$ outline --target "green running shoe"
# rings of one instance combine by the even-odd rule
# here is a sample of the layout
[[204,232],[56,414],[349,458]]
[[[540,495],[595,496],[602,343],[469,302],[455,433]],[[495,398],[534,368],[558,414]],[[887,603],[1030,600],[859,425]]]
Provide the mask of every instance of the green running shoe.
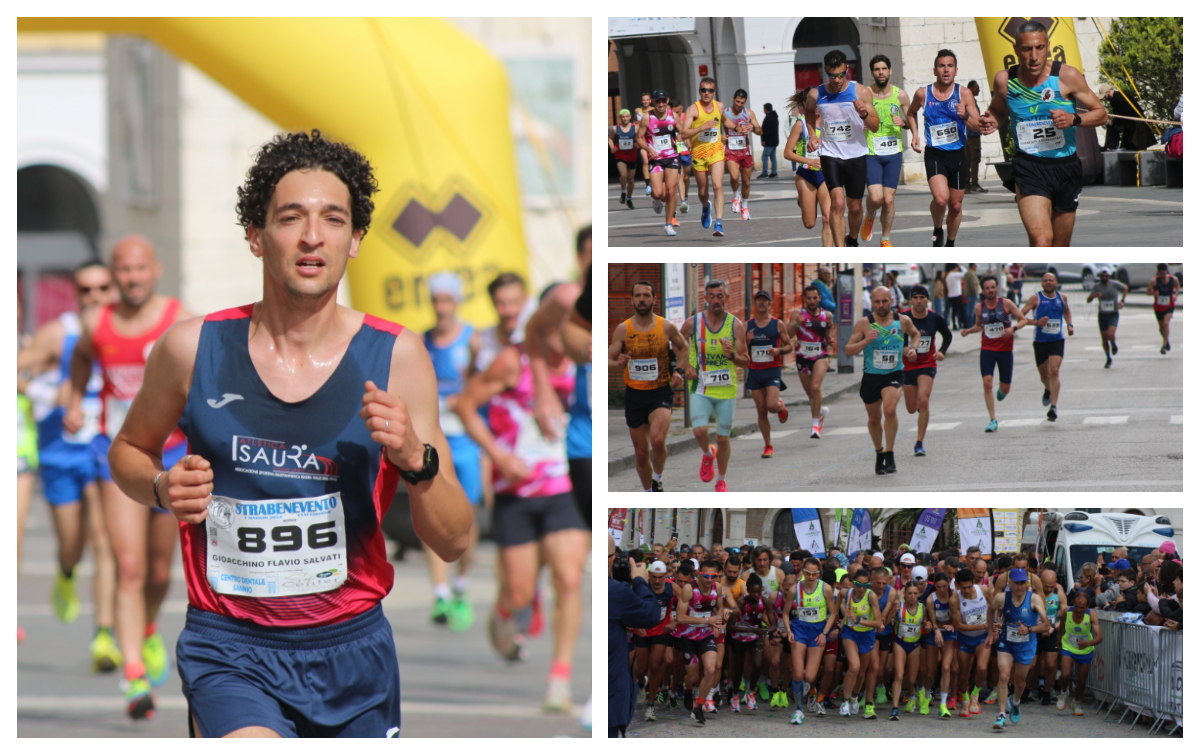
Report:
[[864,720],[876,720],[877,718],[873,704],[869,703],[865,705],[864,716],[863,715]]
[[450,603],[448,613],[448,621],[450,629],[454,632],[459,633],[467,631],[474,624],[474,614],[472,606],[465,596],[456,595]]
[[760,681],[758,685],[758,698],[761,700],[767,700],[772,698],[769,692],[767,685],[764,681]]
[[876,691],[875,705],[884,705],[887,701],[887,695],[885,687],[882,685],[878,685]]
[[451,603],[444,598],[438,597],[435,601],[430,617],[432,622],[439,625],[447,625],[449,618],[449,614]]
[[156,632],[144,640],[142,651],[142,659],[146,669],[146,676],[151,686],[156,687],[160,686],[166,682],[169,676],[170,664],[163,639],[160,633]]
[[920,698],[919,703],[919,715],[928,715],[932,698],[931,694],[920,690],[919,695]]
[[993,688],[991,692],[983,702],[986,704],[996,704],[998,697],[998,690]]
[[154,703],[151,693],[151,684],[145,676],[140,678],[128,681],[125,688],[125,697],[128,715],[135,720],[149,719],[154,717]]
[[907,701],[904,705],[903,709],[905,713],[913,713],[917,702],[916,697],[910,696]]
[[946,704],[940,704],[940,718],[947,719],[951,718],[951,714]]
[[73,623],[78,617],[80,610],[80,602],[75,590],[74,577],[67,577],[58,571],[52,590],[51,597],[55,614],[59,621],[68,624]]
[[94,672],[98,673],[105,672],[111,672],[123,665],[123,657],[110,631],[102,628],[98,631],[90,647]]

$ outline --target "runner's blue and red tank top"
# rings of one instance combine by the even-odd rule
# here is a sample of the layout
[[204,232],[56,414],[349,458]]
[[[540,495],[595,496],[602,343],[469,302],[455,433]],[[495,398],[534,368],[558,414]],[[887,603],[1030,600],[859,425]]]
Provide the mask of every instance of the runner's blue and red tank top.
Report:
[[749,369],[760,370],[776,368],[782,366],[782,355],[770,355],[770,349],[778,347],[781,338],[780,321],[772,316],[765,326],[760,326],[756,319],[752,318],[746,323],[747,333],[747,340],[750,357]]
[[180,424],[189,441],[189,451],[212,462],[215,489],[205,522],[179,525],[189,604],[198,609],[270,627],[310,627],[339,623],[373,608],[391,590],[394,576],[380,527],[400,481],[399,472],[371,436],[359,414],[366,380],[387,387],[394,344],[403,327],[367,314],[334,372],[312,396],[293,404],[276,398],[260,378],[247,350],[253,304],[208,315],[201,331],[191,386]]

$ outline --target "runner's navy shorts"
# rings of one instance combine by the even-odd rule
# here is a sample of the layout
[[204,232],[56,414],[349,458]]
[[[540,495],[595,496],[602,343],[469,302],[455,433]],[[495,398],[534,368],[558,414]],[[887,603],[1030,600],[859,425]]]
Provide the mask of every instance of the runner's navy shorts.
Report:
[[400,681],[392,629],[379,605],[362,614],[331,626],[274,629],[188,607],[186,623],[176,646],[178,667],[190,715],[204,738],[220,737],[247,726],[267,727],[283,737],[399,737],[400,723]]

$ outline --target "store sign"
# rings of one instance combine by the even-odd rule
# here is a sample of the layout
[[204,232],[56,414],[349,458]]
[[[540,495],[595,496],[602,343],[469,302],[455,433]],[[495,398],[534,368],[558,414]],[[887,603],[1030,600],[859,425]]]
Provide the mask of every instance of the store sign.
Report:
[[608,22],[609,26],[608,37],[634,37],[689,33],[695,31],[696,17],[609,17]]

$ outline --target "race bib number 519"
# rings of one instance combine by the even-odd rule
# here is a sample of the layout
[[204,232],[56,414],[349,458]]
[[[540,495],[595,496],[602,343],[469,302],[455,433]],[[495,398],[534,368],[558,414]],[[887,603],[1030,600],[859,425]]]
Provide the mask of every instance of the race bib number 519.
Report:
[[263,598],[310,594],[334,590],[346,581],[347,574],[345,517],[340,492],[309,498],[245,501],[219,496],[212,497],[206,522],[207,540],[206,577],[213,591],[220,594]]

